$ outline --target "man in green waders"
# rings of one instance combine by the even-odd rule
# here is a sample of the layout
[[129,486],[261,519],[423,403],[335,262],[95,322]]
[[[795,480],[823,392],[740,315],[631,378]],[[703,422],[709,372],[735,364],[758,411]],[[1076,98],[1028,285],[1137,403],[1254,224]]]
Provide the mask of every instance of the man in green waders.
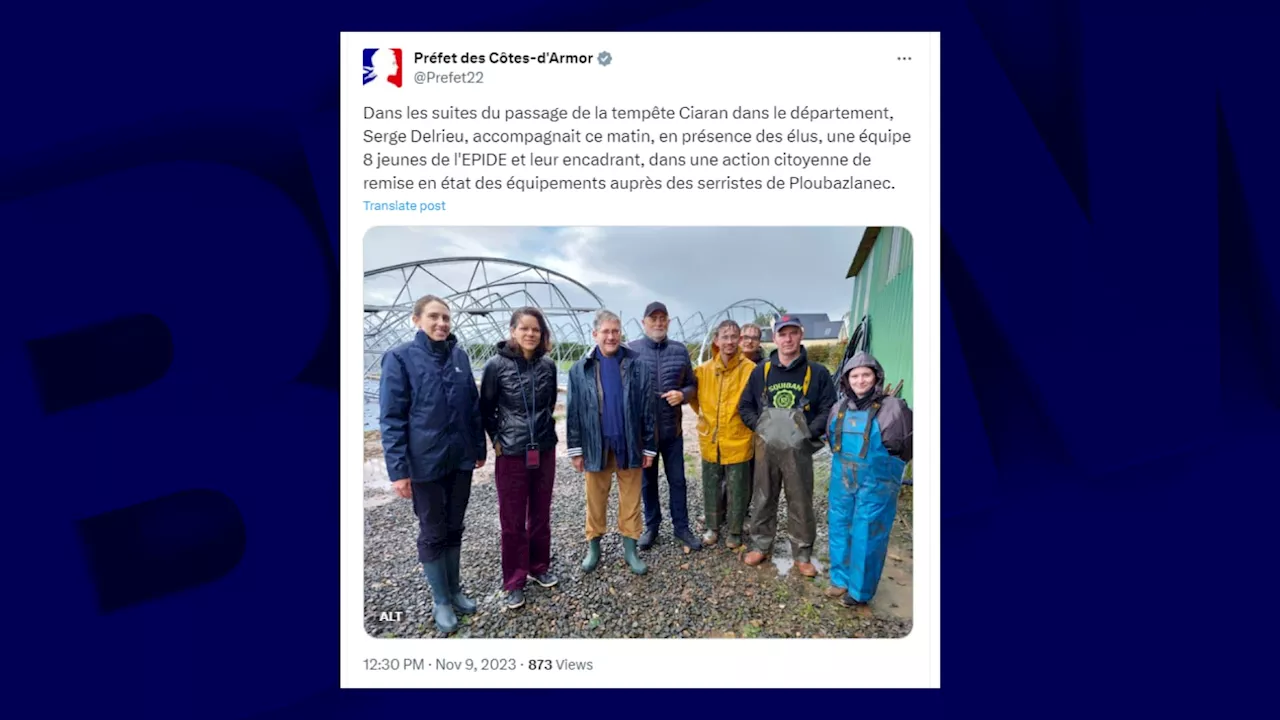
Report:
[[755,474],[752,489],[749,551],[744,559],[747,565],[759,565],[771,555],[776,532],[779,494],[785,490],[788,508],[788,532],[795,569],[806,577],[816,577],[817,571],[811,561],[812,548],[816,539],[816,519],[813,502],[814,476],[812,455],[822,447],[829,412],[837,398],[830,372],[822,364],[809,362],[803,344],[803,326],[794,316],[783,315],[775,322],[773,335],[777,349],[753,370],[739,403],[739,413],[744,423],[754,431]]

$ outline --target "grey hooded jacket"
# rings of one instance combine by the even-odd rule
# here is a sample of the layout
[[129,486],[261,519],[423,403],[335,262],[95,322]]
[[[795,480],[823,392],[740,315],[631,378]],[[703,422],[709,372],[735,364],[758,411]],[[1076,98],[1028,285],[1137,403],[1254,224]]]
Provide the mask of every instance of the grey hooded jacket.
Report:
[[878,361],[870,353],[858,352],[844,363],[836,379],[840,398],[832,408],[828,417],[828,425],[843,407],[853,407],[853,393],[848,384],[848,373],[858,367],[870,367],[875,372],[876,380],[874,392],[881,406],[875,418],[879,421],[882,440],[889,453],[907,462],[912,460],[912,410],[902,398],[885,396],[885,373]]

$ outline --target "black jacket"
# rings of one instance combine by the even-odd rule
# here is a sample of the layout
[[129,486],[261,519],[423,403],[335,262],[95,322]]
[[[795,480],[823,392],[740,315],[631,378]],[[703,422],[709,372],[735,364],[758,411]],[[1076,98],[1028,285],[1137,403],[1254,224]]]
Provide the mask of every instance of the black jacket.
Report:
[[[650,384],[657,400],[658,443],[662,444],[683,434],[683,406],[695,398],[697,383],[687,346],[680,342],[669,339],[657,343],[646,336],[628,343],[628,347],[636,352],[642,361],[649,366]],[[678,389],[684,393],[683,405],[671,406],[657,395]]]
[[389,480],[435,481],[459,471],[475,470],[475,461],[486,458],[476,385],[467,356],[452,334],[443,342],[434,342],[419,330],[412,341],[397,346],[383,354],[380,386],[380,428]]
[[[825,435],[829,412],[837,400],[835,385],[827,368],[819,363],[809,363],[806,349],[801,345],[799,358],[789,367],[782,367],[776,349],[766,360],[755,367],[739,402],[739,412],[745,424],[754,431],[763,408],[768,406],[793,407],[805,400],[800,398],[807,367],[811,369],[805,416],[812,438],[816,440]],[[764,373],[766,362],[771,364],[767,389],[765,384]],[[762,404],[762,395],[766,396],[766,404]]]
[[[485,364],[480,389],[480,408],[484,429],[501,455],[512,456],[523,455],[527,445],[534,441],[541,450],[552,449],[557,442],[554,413],[558,393],[556,365],[550,357],[539,354],[530,363],[520,352],[512,350],[506,341],[497,343],[497,354]],[[532,424],[529,417],[530,406],[534,414]]]

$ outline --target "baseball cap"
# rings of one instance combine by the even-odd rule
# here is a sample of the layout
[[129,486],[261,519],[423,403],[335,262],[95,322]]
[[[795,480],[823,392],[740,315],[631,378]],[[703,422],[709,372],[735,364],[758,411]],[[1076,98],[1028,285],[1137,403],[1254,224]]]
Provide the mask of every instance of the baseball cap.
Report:
[[780,316],[775,322],[773,328],[775,334],[784,327],[796,327],[803,330],[803,324],[795,317],[789,314]]
[[664,303],[654,301],[648,305],[645,310],[644,317],[648,317],[656,312],[661,312],[668,315],[670,315]]

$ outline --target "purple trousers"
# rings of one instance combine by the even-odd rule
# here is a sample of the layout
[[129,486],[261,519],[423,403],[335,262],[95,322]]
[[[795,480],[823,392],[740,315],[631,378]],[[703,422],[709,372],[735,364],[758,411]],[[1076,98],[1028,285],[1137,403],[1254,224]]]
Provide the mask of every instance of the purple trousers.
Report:
[[555,470],[555,452],[553,448],[540,450],[539,469],[527,469],[524,455],[497,457],[495,467],[495,483],[498,497],[501,531],[501,560],[503,576],[503,588],[508,591],[524,588],[528,574],[543,574],[549,569],[551,537],[550,516]]

